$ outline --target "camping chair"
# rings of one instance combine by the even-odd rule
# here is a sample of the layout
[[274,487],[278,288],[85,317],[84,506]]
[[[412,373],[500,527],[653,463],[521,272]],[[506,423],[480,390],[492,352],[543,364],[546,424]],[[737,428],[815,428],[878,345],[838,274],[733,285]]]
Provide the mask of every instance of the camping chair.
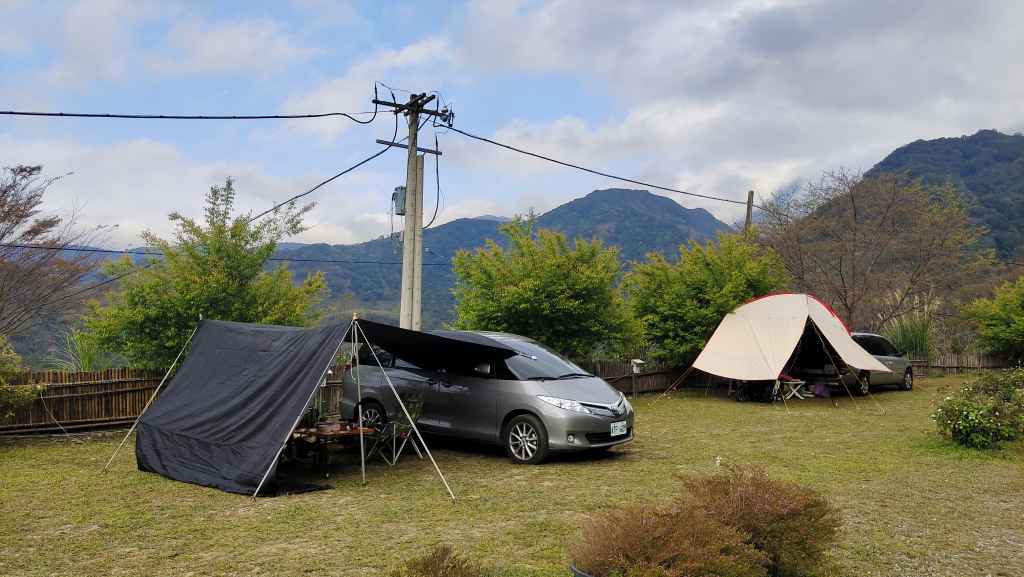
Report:
[[395,465],[408,444],[411,444],[418,456],[422,459],[423,455],[414,436],[412,423],[416,422],[422,414],[424,399],[421,393],[404,393],[399,396],[411,419],[407,418],[405,412],[400,411],[382,427],[368,453],[367,458],[378,455],[391,466]]

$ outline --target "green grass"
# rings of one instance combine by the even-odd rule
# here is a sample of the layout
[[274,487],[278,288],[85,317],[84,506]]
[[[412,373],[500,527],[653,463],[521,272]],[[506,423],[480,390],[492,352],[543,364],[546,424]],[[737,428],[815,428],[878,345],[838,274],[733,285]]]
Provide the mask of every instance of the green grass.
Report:
[[870,399],[814,400],[771,405],[743,404],[691,390],[669,399],[639,398],[637,441],[600,459],[563,459],[538,467],[513,466],[498,452],[437,445],[435,454],[460,500],[450,503],[428,462],[406,457],[396,469],[375,465],[368,470],[368,485],[360,487],[358,468],[341,468],[331,480],[334,490],[258,501],[137,472],[132,451],[123,451],[109,474],[98,472],[119,439],[115,435],[95,436],[81,443],[61,438],[0,441],[0,575],[319,575],[370,576],[438,543],[448,543],[478,559],[506,567],[515,576],[566,575],[566,547],[586,514],[621,502],[667,498],[675,489],[674,473],[712,471],[717,457],[724,463],[758,463],[776,477],[807,483],[829,496],[844,512],[843,536],[831,554],[832,574],[909,576],[1024,575],[1024,451],[1019,446],[994,453],[962,450],[938,438],[928,417],[937,402],[959,384],[960,378],[920,380],[914,392],[880,392]]

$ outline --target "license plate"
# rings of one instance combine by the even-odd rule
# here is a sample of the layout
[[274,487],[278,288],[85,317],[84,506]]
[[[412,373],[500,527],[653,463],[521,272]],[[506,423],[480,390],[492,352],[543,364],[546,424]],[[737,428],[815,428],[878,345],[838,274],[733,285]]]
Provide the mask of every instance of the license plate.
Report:
[[620,421],[611,423],[610,428],[610,436],[620,436],[626,434],[628,429],[626,421]]

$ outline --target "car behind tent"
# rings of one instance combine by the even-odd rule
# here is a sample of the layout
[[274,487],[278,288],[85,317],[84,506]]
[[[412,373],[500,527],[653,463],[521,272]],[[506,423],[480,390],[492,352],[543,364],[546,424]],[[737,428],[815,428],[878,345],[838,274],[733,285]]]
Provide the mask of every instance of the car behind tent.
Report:
[[774,294],[750,301],[726,315],[694,363],[693,368],[725,378],[746,381],[775,381],[790,367],[798,355],[800,345],[820,345],[818,355],[823,364],[827,356],[836,355],[849,367],[864,371],[891,372],[888,368],[869,354],[852,339],[847,328],[833,311],[813,296],[805,294]]

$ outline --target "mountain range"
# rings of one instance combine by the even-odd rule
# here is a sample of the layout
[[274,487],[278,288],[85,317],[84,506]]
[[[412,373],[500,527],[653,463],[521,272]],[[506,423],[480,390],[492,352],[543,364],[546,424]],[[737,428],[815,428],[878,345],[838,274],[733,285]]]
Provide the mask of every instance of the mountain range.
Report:
[[1002,259],[1019,256],[1024,249],[1024,134],[1006,134],[993,130],[982,130],[972,135],[916,141],[896,149],[865,174],[869,176],[880,172],[903,173],[932,184],[950,182],[958,188],[967,202],[972,220],[990,229],[988,240]]
[[[648,252],[657,251],[673,258],[682,242],[707,240],[730,227],[703,209],[688,209],[671,199],[642,190],[606,189],[596,191],[557,207],[536,217],[537,227],[563,232],[569,238],[598,238],[606,244],[618,247],[624,263],[642,260]],[[324,272],[340,315],[357,308],[378,319],[397,320],[398,297],[401,281],[401,267],[395,264],[365,264],[365,261],[393,263],[400,262],[402,250],[398,239],[386,237],[351,245],[316,244],[282,247],[277,255],[285,258],[350,261],[341,263],[293,262],[288,265],[299,278],[318,270]],[[459,219],[424,230],[423,317],[425,327],[435,327],[450,319],[454,302],[451,292],[455,279],[449,263],[457,251],[483,246],[488,239],[503,243],[499,228],[508,218],[488,216]]]

